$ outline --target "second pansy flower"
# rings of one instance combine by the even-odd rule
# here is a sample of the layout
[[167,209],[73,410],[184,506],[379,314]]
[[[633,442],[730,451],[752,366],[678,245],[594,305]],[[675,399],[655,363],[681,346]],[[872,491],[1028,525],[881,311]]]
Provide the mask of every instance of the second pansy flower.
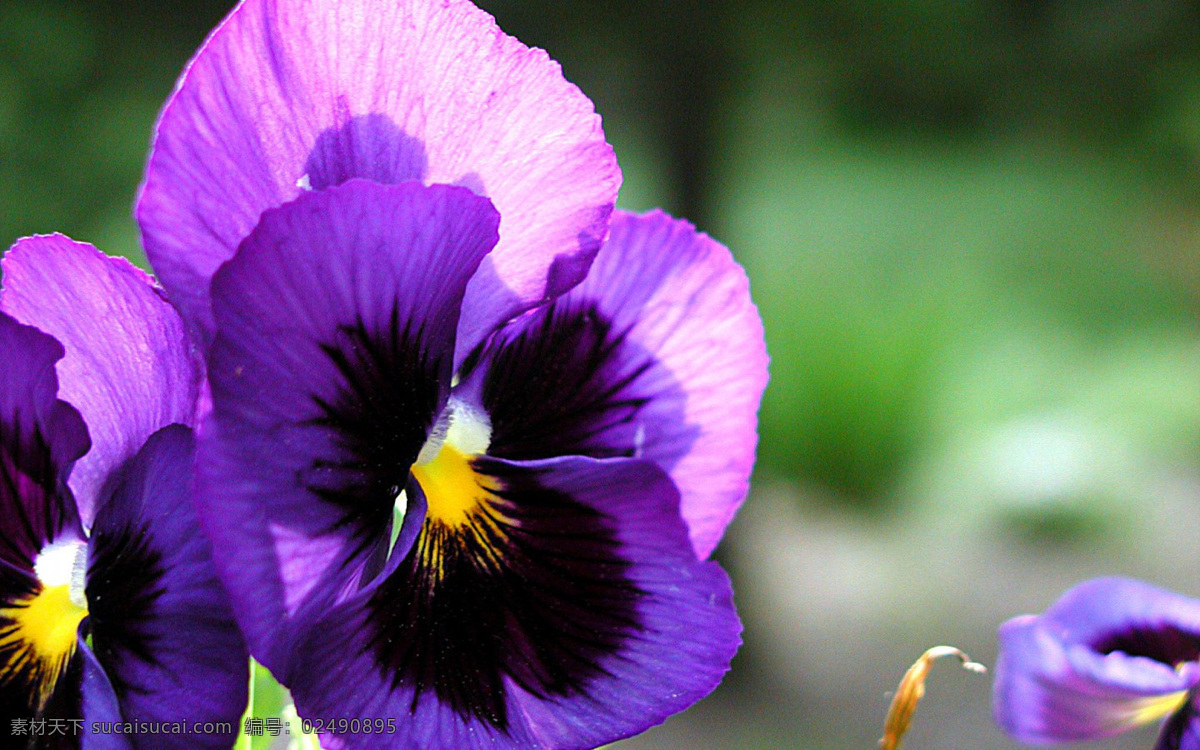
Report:
[[3,288],[0,292],[0,709],[5,727],[29,747],[180,748],[229,748],[246,698],[248,654],[213,567],[208,539],[198,533],[193,497],[194,441],[190,427],[203,374],[185,337],[183,324],[151,279],[124,260],[105,257],[93,247],[56,235],[24,238],[3,258]]
[[1165,718],[1155,750],[1194,750],[1200,746],[1200,714],[1195,693],[1200,682],[1200,602],[1135,580],[1115,577],[1090,580],[1073,587],[1042,615],[1015,617],[1000,627],[1000,652],[996,665],[995,708],[996,722],[1017,740],[1040,745],[1097,740]]

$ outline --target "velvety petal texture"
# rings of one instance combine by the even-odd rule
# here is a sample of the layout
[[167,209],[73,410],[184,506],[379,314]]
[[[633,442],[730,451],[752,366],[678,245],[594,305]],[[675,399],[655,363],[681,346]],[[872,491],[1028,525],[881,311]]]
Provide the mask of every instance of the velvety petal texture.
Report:
[[133,736],[137,748],[230,748],[247,700],[248,654],[221,585],[216,576],[208,539],[198,532],[193,496],[194,441],[191,429],[176,424],[154,434],[136,456],[119,469],[107,484],[90,538],[87,585],[94,650],[114,686],[125,721],[172,723],[227,722],[234,730],[225,734],[147,733]]
[[717,686],[738,646],[740,627],[725,574],[714,564],[697,560],[678,512],[678,492],[661,469],[646,461],[574,458],[525,463],[480,458],[472,464],[489,492],[468,518],[451,523],[432,497],[427,511],[405,522],[422,524],[422,532],[410,549],[398,548],[385,573],[354,596],[310,622],[280,677],[291,686],[300,714],[315,717],[399,717],[397,733],[381,738],[369,733],[337,732],[336,746],[356,748],[395,747],[447,748],[591,748],[641,731],[695,702]]
[[353,180],[269,211],[233,259],[217,275],[212,286],[217,332],[208,360],[213,409],[202,430],[199,468],[202,518],[217,551],[217,563],[256,657],[274,670],[280,659],[271,649],[287,644],[289,623],[306,607],[322,606],[355,586],[364,566],[386,546],[395,501],[407,482],[407,475],[448,396],[456,324],[467,282],[496,241],[498,216],[488,201],[463,188],[406,183],[396,186]]
[[124,259],[106,256],[90,245],[58,235],[23,238],[4,256],[0,310],[55,337],[67,350],[58,367],[61,397],[80,410],[92,437],[92,448],[77,464],[69,480],[85,524],[90,524],[95,511],[95,500],[107,475],[135,453],[152,433],[171,423],[193,424],[202,373],[201,362],[190,346],[181,318],[150,277]]
[[502,217],[499,245],[469,287],[459,343],[466,348],[517,310],[565,291],[583,277],[605,234],[621,176],[589,99],[562,78],[560,67],[542,51],[529,48],[499,30],[490,16],[464,0],[243,0],[217,28],[191,62],[160,118],[137,211],[148,256],[165,285],[206,342],[213,334],[208,281],[269,209],[290,201],[305,190],[322,190],[354,177],[390,184],[409,180],[462,185],[492,200]]
[[489,415],[493,432],[488,454],[508,459],[531,460],[566,455],[646,457],[667,470],[682,492],[682,512],[698,555],[705,557],[713,550],[746,494],[757,442],[757,413],[769,373],[761,319],[750,297],[746,275],[727,249],[687,223],[657,212],[641,216],[618,212],[610,236],[584,282],[563,297],[510,323],[466,363],[470,372],[460,390],[464,397],[478,402]]
[[[1043,615],[1015,617],[1000,628],[1001,651],[997,659],[994,708],[997,722],[1017,740],[1036,743],[1082,741],[1102,738],[1167,716],[1190,705],[1189,693],[1200,681],[1200,602],[1141,582],[1123,578],[1101,578],[1082,583],[1070,590]],[[1191,736],[1191,720],[1178,719],[1170,721],[1163,731],[1178,737]]]

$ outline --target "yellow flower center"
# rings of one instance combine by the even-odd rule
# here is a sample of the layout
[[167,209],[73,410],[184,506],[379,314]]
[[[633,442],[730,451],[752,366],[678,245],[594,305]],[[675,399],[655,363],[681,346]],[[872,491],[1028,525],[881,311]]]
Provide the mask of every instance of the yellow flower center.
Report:
[[36,707],[40,711],[50,698],[59,679],[75,652],[77,628],[88,613],[83,590],[83,582],[86,559],[84,542],[72,541],[53,543],[39,553],[34,571],[39,579],[36,592],[0,604],[0,683],[21,681],[24,689],[36,696]]
[[1181,691],[1173,693],[1147,698],[1131,702],[1128,714],[1128,721],[1130,726],[1138,726],[1156,721],[1172,714],[1184,706],[1189,696],[1189,691]]
[[414,465],[412,472],[425,494],[427,502],[427,521],[437,521],[453,529],[469,521],[473,512],[490,497],[497,487],[493,481],[475,471],[471,465],[471,457],[446,442],[430,463]]
[[426,443],[411,470],[425,495],[427,503],[426,523],[437,522],[449,528],[457,528],[470,521],[473,514],[481,505],[493,497],[493,492],[499,488],[496,481],[477,472],[472,465],[472,459],[485,453],[490,443],[491,428],[488,416],[476,408],[452,398],[447,406],[444,417]]
[[24,680],[28,689],[36,693],[39,711],[47,703],[58,680],[76,650],[76,630],[88,611],[72,601],[69,584],[42,587],[33,595],[17,599],[12,605],[0,610],[0,653],[9,656],[0,667],[0,682],[8,682],[18,677]]

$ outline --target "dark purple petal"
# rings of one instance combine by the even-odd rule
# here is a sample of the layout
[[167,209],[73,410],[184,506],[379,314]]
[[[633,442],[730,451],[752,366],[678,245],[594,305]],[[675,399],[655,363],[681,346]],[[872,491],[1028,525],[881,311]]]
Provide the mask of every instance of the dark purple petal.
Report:
[[[88,432],[77,410],[57,398],[58,384],[54,366],[63,357],[63,348],[55,339],[0,312],[0,409],[0,561],[14,569],[32,574],[37,553],[48,543],[65,534],[78,538],[81,534],[76,508],[65,485],[72,464],[89,448]],[[0,591],[8,599],[13,592]]]
[[82,709],[65,715],[67,719],[83,719],[76,747],[80,747],[84,750],[131,750],[134,746],[131,735],[109,731],[100,731],[118,722],[124,722],[114,687],[92,651],[80,638],[78,645],[78,659],[82,667],[82,676],[79,693]]
[[[113,736],[92,732],[93,722],[120,722],[121,716],[115,693],[107,677],[82,637],[77,632],[71,658],[64,668],[57,688],[46,705],[40,711],[27,705],[27,696],[10,685],[0,685],[0,736],[11,737],[3,746],[27,748],[34,750],[125,750],[131,747],[128,739],[122,735]],[[29,728],[29,722],[35,719],[41,722],[37,735]],[[23,721],[26,730],[20,734],[14,729]]]
[[[309,717],[395,717],[398,732],[387,741],[397,747],[462,749],[504,747],[591,748],[641,731],[699,700],[718,684],[739,644],[740,624],[733,607],[728,579],[716,564],[697,560],[678,512],[678,493],[664,473],[650,462],[572,458],[524,464],[480,457],[469,465],[488,488],[467,520],[451,521],[440,486],[433,486],[417,543],[391,561],[383,576],[312,623],[297,644],[292,661],[278,673],[291,688],[301,715]],[[378,739],[368,734],[339,733],[344,747],[377,748]]]
[[113,476],[103,496],[90,540],[87,588],[94,649],[114,685],[125,721],[168,722],[228,722],[235,732],[218,735],[182,734],[142,734],[133,739],[138,748],[228,748],[236,737],[236,726],[247,702],[248,653],[213,567],[209,542],[197,529],[198,521],[193,503],[194,440],[190,429],[176,424],[153,434],[142,450]]
[[1200,602],[1129,579],[1105,578],[1085,582],[1067,592],[1045,615],[1016,617],[999,628],[1001,647],[996,666],[994,706],[997,722],[1016,739],[1027,742],[1059,742],[1098,739],[1162,718],[1184,705],[1189,691],[1200,684],[1200,627]]
[[80,411],[92,436],[92,448],[76,465],[69,480],[86,526],[92,522],[95,498],[109,473],[135,453],[153,432],[171,423],[193,424],[202,365],[189,346],[181,318],[150,277],[124,259],[105,256],[92,246],[57,234],[21,239],[3,259],[3,291],[0,295],[0,308],[20,321],[36,327],[61,341],[67,354],[58,365],[61,397]]
[[329,190],[306,194],[280,209],[269,211],[238,253],[215,277],[212,293],[218,332],[208,358],[213,410],[201,433],[200,488],[203,521],[213,539],[217,563],[254,654],[270,668],[277,658],[269,651],[277,629],[285,630],[300,608],[355,587],[362,569],[386,542],[395,499],[447,396],[458,313],[466,283],[496,240],[498,217],[487,201],[462,188],[411,183],[390,187],[356,179]]
[[411,180],[464,186],[491,199],[503,217],[500,243],[471,284],[460,329],[463,346],[473,343],[515,311],[565,291],[580,280],[604,237],[621,176],[590,101],[563,78],[558,64],[499,31],[491,17],[464,0],[409,0],[387,4],[363,0],[245,0],[217,28],[191,62],[161,116],[137,210],[149,259],[189,320],[209,340],[212,334],[207,282],[256,225],[263,212],[293,199],[306,188],[320,190],[356,177],[389,184]]
[[489,454],[520,461],[574,454],[596,457],[628,456],[650,459],[669,471],[682,492],[682,511],[698,554],[704,558],[713,550],[746,494],[757,440],[757,411],[767,379],[767,360],[761,320],[750,298],[746,276],[725,248],[686,223],[657,212],[644,216],[617,213],[609,238],[584,282],[552,304],[521,317],[498,333],[466,366],[474,369],[463,388],[488,411],[493,431]]
[[1167,719],[1161,730],[1154,750],[1200,750],[1200,712],[1197,705],[1197,696],[1192,695],[1185,706]]

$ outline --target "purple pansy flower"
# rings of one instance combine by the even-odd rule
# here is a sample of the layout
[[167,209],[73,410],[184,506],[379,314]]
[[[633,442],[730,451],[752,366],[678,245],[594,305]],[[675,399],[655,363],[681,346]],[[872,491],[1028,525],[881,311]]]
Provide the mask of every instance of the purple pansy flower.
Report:
[[744,274],[724,247],[664,213],[611,215],[619,174],[590,103],[545,55],[501,33],[487,14],[462,1],[246,0],[217,28],[189,66],[161,118],[138,209],[148,254],[206,348],[213,406],[202,427],[198,457],[200,512],[251,651],[292,691],[300,715],[321,720],[399,718],[394,736],[334,730],[323,739],[333,747],[592,747],[640,731],[708,694],[726,672],[741,635],[726,575],[707,559],[746,493],[767,362],[761,325]]
[[[91,247],[56,235],[22,239],[4,256],[0,316],[0,704],[7,731],[36,719],[60,730],[27,734],[28,747],[155,748],[229,747],[236,731],[159,733],[158,723],[228,722],[234,728],[246,702],[248,654],[211,563],[210,543],[198,533],[193,500],[194,441],[191,429],[202,372],[187,343],[183,323],[148,276],[122,259],[107,258]],[[93,722],[144,722],[142,735],[118,734],[119,728]]]
[[1122,578],[1103,578],[1084,582],[1071,589],[1043,615],[1015,617],[1000,628],[1000,653],[996,664],[995,711],[997,723],[1016,739],[1027,743],[1048,744],[1101,739],[1166,717],[1155,750],[1197,750],[1200,746],[1200,709],[1195,690],[1200,681],[1200,602],[1138,581]]

